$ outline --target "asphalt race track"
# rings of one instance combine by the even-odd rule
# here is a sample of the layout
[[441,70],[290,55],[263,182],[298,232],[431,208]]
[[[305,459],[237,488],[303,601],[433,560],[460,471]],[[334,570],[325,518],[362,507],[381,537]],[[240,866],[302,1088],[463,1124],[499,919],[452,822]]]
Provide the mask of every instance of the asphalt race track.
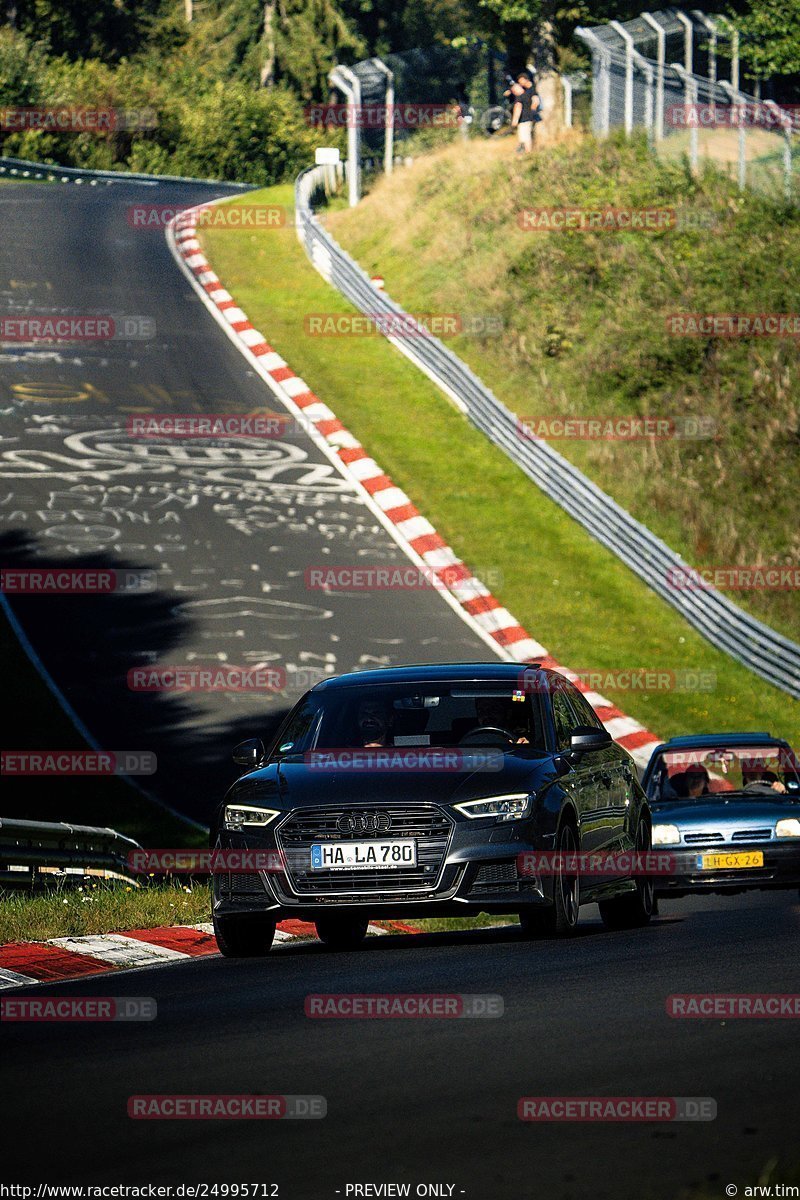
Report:
[[[370,939],[359,952],[335,955],[315,943],[274,951],[268,959],[248,961],[215,958],[37,989],[34,994],[153,996],[159,1016],[149,1024],[5,1024],[3,1032],[3,1177],[10,1182],[278,1182],[281,1200],[335,1200],[350,1183],[454,1183],[453,1195],[478,1200],[673,1198],[689,1185],[705,1185],[709,1197],[723,1197],[726,1183],[751,1184],[769,1160],[797,1161],[797,1035],[792,1020],[677,1020],[666,1016],[665,999],[674,992],[798,992],[800,911],[795,894],[662,902],[662,915],[649,929],[607,934],[589,907],[574,942],[525,942],[516,929]],[[516,1119],[517,1099],[524,1096],[712,1096],[719,1109],[714,1122],[642,1124],[532,1124]],[[506,1014],[500,1019],[318,1020],[303,1015],[307,994],[335,992],[493,993],[503,996]],[[153,1121],[128,1119],[126,1105],[132,1094],[322,1094],[329,1112],[325,1120]]]
[[[127,433],[130,417],[150,413],[224,413],[282,409],[201,304],[173,260],[161,228],[135,229],[132,205],[189,205],[226,192],[221,187],[116,183],[110,186],[25,185],[0,187],[4,233],[0,254],[0,311],[7,316],[112,314],[118,330],[124,318],[147,318],[129,327],[146,335],[57,346],[10,344],[0,354],[0,411],[4,433],[0,464],[0,541],[4,565],[89,566],[157,572],[158,588],[149,594],[111,596],[17,596],[13,608],[57,685],[104,748],[156,751],[159,772],[142,781],[149,790],[196,819],[206,821],[232,772],[227,752],[242,737],[264,735],[321,673],[400,663],[484,659],[493,654],[435,591],[339,593],[308,589],[304,572],[316,566],[408,564],[408,560],[352,488],[302,430],[279,440],[239,439],[225,443],[145,440]],[[283,693],[141,693],[127,688],[127,671],[140,666],[222,666],[285,670],[287,685]]]

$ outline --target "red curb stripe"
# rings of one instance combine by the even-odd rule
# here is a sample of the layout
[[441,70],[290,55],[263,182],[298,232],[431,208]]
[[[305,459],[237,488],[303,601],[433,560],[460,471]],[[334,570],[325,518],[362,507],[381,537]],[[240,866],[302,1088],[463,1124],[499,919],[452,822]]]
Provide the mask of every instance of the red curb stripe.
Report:
[[385,516],[391,521],[397,525],[401,522],[421,515],[418,509],[411,503],[400,506],[385,511]]
[[218,302],[217,306],[220,311],[224,311],[228,309],[238,307],[237,303],[232,299]]
[[313,923],[303,921],[295,919],[289,919],[278,923],[277,928],[283,932],[297,936],[316,936],[316,929]]
[[271,347],[267,342],[263,342],[250,347],[251,353],[257,356],[265,355],[273,352]]
[[293,398],[295,404],[302,409],[311,406],[312,404],[319,403],[319,398],[311,391],[306,391]]
[[269,371],[269,376],[277,382],[281,382],[289,378],[295,377],[295,373],[287,366],[283,366]]
[[322,435],[326,437],[335,432],[343,430],[345,428],[342,423],[338,418],[321,420],[315,423],[317,429]]
[[382,474],[366,479],[360,480],[361,485],[371,496],[378,492],[394,487],[394,485],[390,478],[384,474]]
[[241,333],[249,329],[253,329],[253,327],[249,320],[233,322],[231,327],[236,333]]
[[476,597],[462,602],[462,607],[473,616],[478,614],[492,611],[502,607],[499,602],[492,595]]
[[344,447],[339,450],[339,456],[344,463],[347,464],[369,457],[361,445],[357,447]]
[[504,629],[488,631],[493,638],[503,645],[510,645],[528,639],[529,635],[525,629],[519,625],[515,625]]
[[45,943],[11,943],[0,948],[0,967],[43,981],[53,981],[103,972],[116,968],[101,960],[94,958],[89,955],[71,951]]
[[147,943],[184,953],[193,957],[218,952],[218,947],[214,936],[192,928],[176,926],[151,929],[129,930],[124,931],[124,936]]
[[[650,731],[643,729],[616,737],[615,741],[626,749],[630,750],[635,749],[649,742],[657,742],[662,740]],[[619,714],[625,717],[626,714]]]
[[452,585],[461,583],[475,578],[470,570],[462,562],[458,562],[436,569],[435,574],[441,579],[448,582]]
[[414,551],[421,555],[435,549],[450,549],[439,534],[434,532],[410,540],[409,544]]

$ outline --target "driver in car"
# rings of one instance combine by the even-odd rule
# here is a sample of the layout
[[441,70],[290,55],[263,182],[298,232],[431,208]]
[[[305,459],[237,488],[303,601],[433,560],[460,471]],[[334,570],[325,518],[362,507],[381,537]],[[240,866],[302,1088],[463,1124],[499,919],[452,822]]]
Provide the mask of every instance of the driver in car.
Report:
[[[476,701],[477,724],[473,728],[489,727],[502,729],[512,735],[513,744],[522,745],[529,745],[529,731],[525,717],[525,704],[517,705],[516,702],[499,697],[480,697]],[[520,708],[524,711],[515,711]]]
[[781,794],[785,794],[787,790],[784,783],[780,781],[775,773],[766,769],[759,769],[746,775],[743,771],[743,780],[748,780],[744,784],[743,791],[750,793],[764,793],[775,792]]
[[359,744],[365,748],[377,748],[386,746],[389,742],[390,718],[386,705],[379,699],[364,699],[359,703],[357,716],[357,720]]

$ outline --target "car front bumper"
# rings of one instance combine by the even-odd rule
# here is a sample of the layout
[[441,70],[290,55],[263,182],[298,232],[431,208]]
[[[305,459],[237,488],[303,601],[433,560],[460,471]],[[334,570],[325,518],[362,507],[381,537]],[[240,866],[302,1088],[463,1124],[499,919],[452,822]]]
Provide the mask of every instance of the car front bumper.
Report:
[[[745,890],[775,889],[800,887],[800,838],[796,844],[762,842],[749,844],[740,843],[710,846],[688,850],[682,848],[674,851],[674,870],[670,875],[658,877],[655,881],[657,895],[677,897],[695,892],[737,892]],[[700,864],[704,856],[712,854],[751,854],[757,852],[763,853],[763,867],[722,867],[706,868]],[[672,851],[671,846],[657,849]]]
[[434,916],[470,916],[482,911],[512,914],[525,907],[551,903],[553,878],[534,876],[520,869],[520,856],[531,851],[553,849],[553,836],[541,835],[532,819],[500,825],[487,821],[458,821],[447,815],[447,825],[433,830],[434,836],[418,839],[420,870],[405,878],[390,870],[325,872],[319,882],[307,868],[308,845],[289,845],[281,835],[290,818],[281,819],[268,837],[224,831],[218,843],[218,849],[278,851],[281,861],[279,869],[267,871],[219,872],[214,875],[214,911],[219,915],[270,910],[277,914],[311,920],[331,910],[390,918]]

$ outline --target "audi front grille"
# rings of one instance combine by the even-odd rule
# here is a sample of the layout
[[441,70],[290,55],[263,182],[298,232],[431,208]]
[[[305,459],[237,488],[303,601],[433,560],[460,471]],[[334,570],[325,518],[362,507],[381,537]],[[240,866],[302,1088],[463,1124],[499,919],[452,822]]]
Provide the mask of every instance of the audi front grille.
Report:
[[[299,810],[289,815],[276,831],[276,841],[285,858],[287,880],[296,895],[333,895],[370,896],[435,890],[439,882],[454,823],[446,813],[434,805],[384,806],[374,805],[361,808],[320,808]],[[333,844],[344,841],[389,841],[395,838],[414,838],[417,844],[417,866],[405,869],[310,869],[311,844]]]

